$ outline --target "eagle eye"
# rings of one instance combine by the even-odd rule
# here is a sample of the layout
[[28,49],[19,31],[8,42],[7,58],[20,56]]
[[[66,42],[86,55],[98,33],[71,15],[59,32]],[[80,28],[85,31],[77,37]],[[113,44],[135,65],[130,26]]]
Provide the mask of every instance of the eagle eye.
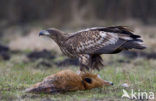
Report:
[[92,84],[90,83],[92,83],[92,79],[90,78],[85,78],[84,80],[88,83]]

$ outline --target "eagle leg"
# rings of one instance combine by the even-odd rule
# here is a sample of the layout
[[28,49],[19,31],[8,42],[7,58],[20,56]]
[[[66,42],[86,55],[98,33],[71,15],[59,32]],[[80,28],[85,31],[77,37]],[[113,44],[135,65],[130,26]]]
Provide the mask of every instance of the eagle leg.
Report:
[[90,60],[90,55],[86,54],[81,54],[80,56],[79,54],[79,59],[80,67],[80,71],[83,71],[91,69],[90,68],[90,62],[91,58]]
[[82,53],[79,57],[80,68],[80,72],[81,71],[89,70],[87,71],[94,69],[100,70],[102,66],[103,67],[104,66],[103,61],[101,56],[97,54],[92,55],[84,54],[82,56]]
[[100,70],[102,66],[103,67],[104,66],[102,57],[100,55],[94,54],[91,58],[91,68],[94,69]]
[[89,69],[89,67],[83,64],[80,64],[80,71],[90,70]]

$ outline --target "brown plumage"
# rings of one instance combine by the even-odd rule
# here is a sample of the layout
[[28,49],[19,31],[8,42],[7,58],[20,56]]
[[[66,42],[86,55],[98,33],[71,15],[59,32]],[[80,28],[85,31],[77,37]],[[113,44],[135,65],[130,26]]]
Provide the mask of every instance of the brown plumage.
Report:
[[66,55],[73,58],[78,58],[80,63],[80,70],[82,70],[87,69],[87,70],[91,69],[95,69],[99,70],[101,66],[102,68],[103,66],[102,61],[101,54],[113,54],[121,52],[122,50],[137,49],[144,49],[145,47],[142,42],[141,37],[138,35],[134,35],[130,30],[125,27],[120,26],[116,26],[114,27],[96,27],[90,28],[73,33],[68,34],[57,29],[53,28],[46,30],[41,31],[39,34],[40,35],[48,36],[49,37],[53,39],[59,46],[62,52]]
[[38,83],[34,85],[30,88],[26,89],[26,92],[37,93],[55,93],[71,91],[82,90],[86,90],[94,88],[102,87],[108,85],[106,86],[113,85],[113,83],[111,82],[106,81],[100,78],[99,75],[91,73],[83,73],[85,72],[76,73],[70,70],[64,70],[62,71],[61,71],[55,74],[53,74],[47,77],[41,82]]

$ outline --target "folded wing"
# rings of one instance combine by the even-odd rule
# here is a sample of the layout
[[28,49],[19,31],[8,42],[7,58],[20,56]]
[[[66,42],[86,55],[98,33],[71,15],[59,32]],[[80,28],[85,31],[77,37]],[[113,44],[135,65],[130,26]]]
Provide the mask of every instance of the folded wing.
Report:
[[[120,26],[117,26],[113,27],[96,27],[84,30],[77,32],[70,36],[68,40],[67,39],[67,43],[71,45],[72,49],[75,50],[76,53],[87,54],[108,54],[117,53],[123,50],[124,49],[133,49],[131,48],[140,49],[144,49],[145,47],[142,43],[143,41],[141,40],[139,35],[135,35],[128,29],[124,27]],[[70,44],[71,43],[73,44]]]

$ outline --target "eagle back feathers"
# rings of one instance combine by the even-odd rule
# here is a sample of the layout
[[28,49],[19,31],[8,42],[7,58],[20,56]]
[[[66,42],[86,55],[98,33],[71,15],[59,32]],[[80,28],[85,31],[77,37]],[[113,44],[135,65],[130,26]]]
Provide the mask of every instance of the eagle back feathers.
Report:
[[[125,27],[119,26],[115,26],[117,27],[98,27],[90,28],[73,33],[68,39],[67,42],[74,51],[78,53],[89,54],[98,54],[97,51],[100,52],[97,50],[102,50],[106,52],[107,53],[113,53],[113,51],[121,46],[126,42],[130,40],[136,39],[137,40],[142,41],[141,39],[137,39],[141,37],[138,35],[134,35],[130,30]],[[100,53],[102,53],[101,51]],[[110,50],[111,49],[113,50]]]

